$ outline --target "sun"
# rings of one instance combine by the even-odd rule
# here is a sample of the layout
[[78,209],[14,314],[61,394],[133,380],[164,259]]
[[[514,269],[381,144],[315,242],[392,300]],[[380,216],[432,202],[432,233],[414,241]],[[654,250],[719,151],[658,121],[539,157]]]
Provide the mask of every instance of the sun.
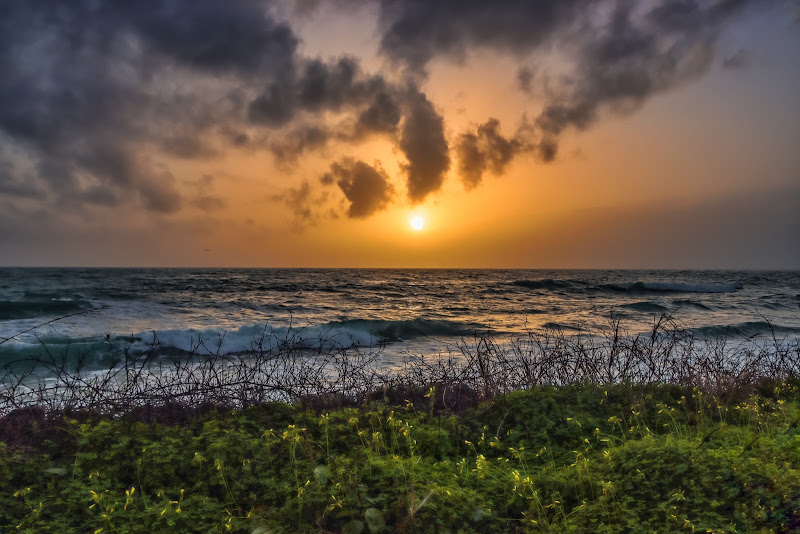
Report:
[[425,219],[420,215],[415,215],[411,217],[409,223],[411,228],[415,231],[420,231],[424,229],[425,225]]

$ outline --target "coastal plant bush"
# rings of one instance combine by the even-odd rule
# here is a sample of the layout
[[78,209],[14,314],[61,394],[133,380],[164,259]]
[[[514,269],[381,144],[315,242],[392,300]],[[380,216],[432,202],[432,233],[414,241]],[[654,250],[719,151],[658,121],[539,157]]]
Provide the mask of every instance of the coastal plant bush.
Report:
[[459,413],[432,410],[433,385],[421,402],[387,403],[380,399],[361,406],[318,413],[298,405],[268,404],[233,410],[209,410],[186,421],[168,424],[127,414],[113,417],[75,413],[52,424],[29,429],[37,438],[28,444],[0,444],[0,525],[8,532],[406,532],[429,531],[452,532],[792,532],[800,528],[800,390],[798,380],[774,381],[729,402],[696,388],[651,384],[541,386],[498,395]]
[[[238,532],[254,534],[277,532],[709,532],[791,532],[800,530],[800,343],[777,339],[697,341],[667,317],[660,318],[649,334],[627,335],[616,320],[602,336],[544,331],[501,341],[488,334],[450,346],[435,358],[408,354],[402,366],[390,373],[379,370],[380,349],[338,345],[320,338],[318,345],[294,338],[254,340],[251,350],[235,355],[163,354],[156,341],[145,353],[133,354],[123,345],[106,371],[88,371],[65,353],[7,365],[0,382],[0,530],[14,532]],[[45,371],[52,379],[40,381],[37,372]]]
[[[145,412],[170,405],[186,408],[158,414],[185,418],[208,407],[240,408],[276,401],[299,403],[319,411],[352,406],[383,399],[398,403],[408,399],[436,410],[458,410],[495,396],[534,386],[580,384],[656,384],[694,387],[725,400],[758,387],[763,378],[782,380],[800,376],[800,340],[773,338],[697,339],[667,314],[654,320],[650,332],[630,335],[614,317],[605,331],[567,334],[560,330],[528,331],[525,335],[500,338],[488,332],[453,344],[443,344],[443,350],[432,356],[406,354],[398,366],[387,370],[381,359],[383,346],[365,347],[326,338],[306,339],[297,331],[278,339],[274,331],[264,332],[238,354],[220,354],[214,340],[198,339],[193,349],[179,353],[161,346],[156,336],[147,351],[132,352],[132,340],[116,346],[109,341],[113,354],[106,369],[87,368],[88,355],[70,353],[68,348],[60,355],[44,351],[43,355],[9,363],[0,370],[0,416],[25,407],[41,408],[51,413],[67,409],[112,415],[133,411]],[[426,397],[427,387],[436,386],[436,395]]]

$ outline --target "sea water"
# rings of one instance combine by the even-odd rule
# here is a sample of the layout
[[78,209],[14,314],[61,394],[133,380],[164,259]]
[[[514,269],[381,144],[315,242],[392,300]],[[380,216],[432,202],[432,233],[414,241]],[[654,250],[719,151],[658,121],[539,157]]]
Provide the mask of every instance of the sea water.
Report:
[[648,331],[659,318],[670,317],[698,339],[729,338],[793,341],[800,338],[800,272],[675,271],[643,270],[546,270],[190,269],[0,268],[0,367],[42,356],[82,359],[83,365],[103,367],[109,355],[123,348],[132,353],[156,349],[156,354],[189,354],[198,360],[210,354],[244,357],[259,339],[324,340],[332,345],[380,349],[382,364],[389,367],[405,354],[432,355],[463,339],[489,335],[501,340],[533,332],[555,331],[568,335],[601,335],[616,318],[629,335]]

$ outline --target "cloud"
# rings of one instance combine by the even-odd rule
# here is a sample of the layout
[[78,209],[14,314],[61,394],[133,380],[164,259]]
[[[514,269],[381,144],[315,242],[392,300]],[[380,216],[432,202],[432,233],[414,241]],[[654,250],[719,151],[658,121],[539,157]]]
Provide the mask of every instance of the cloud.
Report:
[[586,129],[595,123],[602,109],[627,112],[637,107],[655,93],[667,90],[706,72],[712,63],[715,26],[704,22],[710,16],[691,2],[668,2],[643,15],[637,16],[630,5],[623,4],[612,12],[607,26],[587,31],[577,57],[577,67],[564,84],[552,91],[544,107],[535,122],[540,131],[554,139],[567,128]]
[[470,47],[485,47],[504,52],[523,54],[547,41],[556,30],[566,27],[576,19],[577,14],[586,9],[586,4],[577,0],[545,0],[533,2],[526,0],[510,0],[499,4],[480,0],[444,0],[433,2],[422,0],[382,0],[380,22],[382,28],[381,49],[386,55],[416,71],[423,70],[429,61],[439,54],[462,57]]
[[550,162],[555,158],[557,151],[557,143],[550,137],[537,138],[534,133],[534,127],[524,115],[519,127],[511,138],[504,137],[500,132],[500,123],[498,119],[490,118],[483,124],[478,126],[475,132],[465,132],[459,135],[455,148],[459,161],[459,175],[466,189],[471,190],[481,183],[485,172],[490,172],[496,176],[504,174],[507,167],[518,154],[526,153],[543,162]]
[[311,202],[311,190],[309,182],[304,181],[299,188],[291,189],[287,192],[287,203],[291,206],[296,217],[306,221],[310,220],[312,215]]
[[193,198],[191,204],[200,209],[206,212],[212,212],[220,209],[225,206],[225,201],[212,193],[211,191],[217,178],[209,174],[204,174],[197,180],[190,183],[195,193]]
[[387,92],[377,92],[373,101],[369,107],[361,113],[358,120],[358,124],[363,131],[393,134],[396,130],[401,117],[400,113],[400,109],[394,98]]
[[335,112],[348,107],[362,106],[371,102],[375,95],[386,90],[388,83],[380,76],[366,76],[360,70],[357,59],[345,56],[330,64],[326,63],[319,59],[298,59],[294,67],[283,76],[270,83],[263,92],[249,103],[249,117],[252,122],[274,127],[285,125],[300,113],[317,114],[324,112]]
[[528,66],[523,66],[518,69],[517,74],[517,80],[519,87],[521,91],[527,94],[531,94],[533,90],[534,73]]
[[19,169],[15,163],[9,159],[2,147],[0,147],[0,194],[10,196],[27,199],[43,199],[47,197],[47,191],[38,182],[35,177]]
[[299,186],[287,188],[283,193],[276,194],[271,197],[273,201],[285,203],[291,210],[295,218],[294,223],[294,230],[298,231],[302,231],[307,225],[316,223],[315,213],[318,203],[325,199],[321,197],[315,197],[311,184],[307,180],[303,180]]
[[[383,135],[395,143],[406,158],[405,170],[408,194],[412,202],[418,202],[440,189],[450,165],[449,147],[445,135],[443,118],[436,110],[432,102],[412,83],[402,86],[397,83],[391,83],[379,75],[365,76],[352,58],[341,58],[333,65],[326,65],[316,60],[306,64],[301,76],[282,85],[274,84],[250,103],[249,116],[252,121],[275,127],[283,126],[294,120],[307,120],[307,124],[279,136],[269,147],[280,161],[292,162],[305,151],[321,148],[333,140],[349,143],[359,142],[370,134]],[[332,126],[324,125],[324,112],[339,112],[345,110],[350,112],[350,118]]]
[[106,24],[105,32],[110,36],[115,31],[131,30],[142,39],[157,53],[162,54],[187,67],[216,73],[235,72],[239,75],[251,75],[261,73],[279,73],[291,70],[298,39],[287,24],[274,20],[268,13],[264,2],[257,0],[238,0],[221,3],[190,0],[146,0],[133,3],[107,3],[95,10],[90,9],[80,15],[94,17],[97,24]]
[[[715,41],[722,27],[736,15],[759,3],[755,0],[659,0],[650,3],[603,1],[588,4],[574,0],[546,0],[537,2],[510,0],[500,5],[479,0],[446,0],[435,2],[420,0],[382,0],[379,26],[382,30],[381,49],[385,56],[423,78],[430,61],[439,56],[463,59],[470,50],[483,49],[516,56],[526,63],[557,49],[563,56],[560,67],[569,71],[548,72],[546,63],[520,66],[517,76],[519,87],[525,93],[544,97],[544,103],[534,122],[538,138],[536,151],[542,161],[555,158],[559,135],[566,129],[584,130],[592,126],[604,112],[631,112],[656,93],[669,90],[706,72],[713,62]],[[461,138],[464,158],[476,157],[475,139]],[[466,178],[475,182],[475,175]]]
[[370,166],[362,161],[357,161],[346,159],[341,162],[336,162],[331,165],[330,172],[321,178],[322,184],[331,184],[334,180],[350,203],[348,214],[349,218],[365,218],[386,207],[391,200],[394,193],[394,189],[383,169]]
[[0,10],[0,128],[22,158],[34,163],[36,179],[62,203],[120,203],[137,199],[145,208],[162,213],[176,211],[182,203],[175,179],[161,168],[161,162],[140,157],[153,145],[167,155],[191,159],[212,157],[217,153],[209,140],[210,128],[236,120],[237,103],[225,97],[229,91],[258,79],[279,77],[292,69],[297,39],[288,26],[271,18],[260,1],[240,0],[223,4],[183,0],[167,1],[151,0],[133,3],[99,2],[71,2],[63,4],[41,1],[4,3]]
[[722,67],[729,69],[745,69],[750,66],[751,60],[750,53],[744,49],[740,49],[733,54],[725,57],[722,62]]
[[182,198],[174,185],[174,178],[170,172],[164,172],[143,182],[140,186],[140,194],[145,206],[152,211],[162,213],[171,213],[177,211],[181,206],[182,202]]
[[[0,171],[0,193],[67,207],[132,204],[159,213],[174,213],[187,203],[197,205],[198,196],[180,190],[184,178],[168,167],[174,159],[205,160],[220,158],[226,149],[269,150],[280,163],[290,163],[306,152],[323,150],[335,143],[359,143],[371,136],[383,136],[406,160],[402,166],[409,200],[418,203],[440,190],[455,157],[466,187],[479,185],[485,172],[502,173],[516,154],[527,151],[546,162],[556,157],[559,137],[566,129],[587,129],[606,112],[630,112],[659,91],[665,91],[703,74],[713,62],[715,40],[722,26],[756,0],[656,0],[652,2],[553,0],[509,0],[501,6],[481,0],[377,0],[380,50],[392,67],[374,73],[364,72],[357,57],[345,55],[329,59],[302,56],[299,38],[287,21],[279,20],[276,7],[262,0],[199,2],[192,0],[145,0],[138,2],[55,2],[32,0],[0,4],[0,136],[14,155]],[[490,120],[472,132],[461,132],[448,142],[445,120],[424,91],[426,71],[434,57],[463,58],[475,48],[519,58],[518,83],[522,91],[544,102],[524,128],[508,138],[501,135],[499,122]],[[297,4],[301,17],[325,4],[341,10],[359,4],[351,0],[323,0]],[[554,49],[563,54],[569,71],[554,73],[537,60]],[[354,213],[370,213],[376,202],[350,200]],[[297,195],[285,197],[290,206],[303,206],[302,185]],[[360,186],[345,182],[355,198],[362,199]],[[736,54],[726,61],[728,67],[742,62]],[[202,205],[211,210],[217,204],[210,200]]]
[[325,146],[332,135],[323,125],[313,124],[302,125],[270,141],[268,146],[272,153],[280,163],[294,163],[300,155],[309,150],[313,151]]
[[487,122],[479,126],[476,133],[465,133],[460,135],[459,140],[455,148],[459,158],[459,175],[467,190],[472,189],[481,183],[483,173],[489,170],[496,175],[501,175],[514,156],[515,151],[518,151],[521,145],[517,140],[510,140],[502,136],[499,132],[500,123],[496,118],[490,118]]
[[412,202],[420,202],[428,195],[440,189],[443,183],[445,174],[450,166],[449,148],[444,133],[444,122],[424,93],[412,90],[408,98],[409,111],[403,123],[399,146],[407,158],[407,163],[404,167],[407,174],[408,195]]

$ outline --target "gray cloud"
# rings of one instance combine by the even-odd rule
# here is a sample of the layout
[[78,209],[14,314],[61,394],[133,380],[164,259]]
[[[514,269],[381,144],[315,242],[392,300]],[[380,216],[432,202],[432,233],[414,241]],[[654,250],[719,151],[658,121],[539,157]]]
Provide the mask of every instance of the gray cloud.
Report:
[[708,70],[713,60],[713,43],[717,26],[710,21],[716,18],[691,2],[666,2],[645,15],[637,17],[633,10],[633,4],[622,4],[615,9],[610,18],[608,27],[586,32],[577,58],[578,66],[565,84],[552,91],[542,111],[535,122],[540,131],[554,139],[566,128],[587,129],[597,120],[602,109],[629,111],[637,107],[654,93],[667,90]]
[[[0,193],[70,206],[136,203],[158,213],[173,213],[187,202],[197,205],[199,196],[181,197],[177,180],[158,158],[212,159],[230,147],[271,150],[279,162],[289,163],[307,151],[321,150],[332,142],[359,143],[369,136],[385,136],[405,157],[404,173],[409,200],[418,203],[441,188],[452,161],[443,118],[422,90],[426,66],[437,56],[461,58],[474,47],[519,57],[518,83],[523,91],[544,98],[544,106],[527,125],[508,138],[501,135],[499,122],[491,121],[453,140],[462,178],[469,188],[479,184],[485,172],[502,173],[515,154],[528,151],[545,162],[554,159],[563,130],[589,128],[605,112],[631,111],[659,91],[668,90],[707,71],[714,58],[714,45],[721,26],[756,0],[659,0],[647,4],[608,0],[587,4],[578,0],[508,0],[500,6],[481,0],[378,0],[381,53],[403,68],[389,76],[363,72],[356,58],[344,56],[328,61],[298,54],[299,39],[287,22],[277,20],[263,0],[231,0],[223,3],[188,0],[144,0],[139,2],[27,0],[0,4],[0,134],[26,164],[0,166]],[[574,70],[556,79],[535,63],[535,54],[557,48],[571,58]],[[350,200],[354,213],[372,213],[384,205],[361,196],[363,181],[344,183],[357,201]],[[302,219],[306,210],[302,187],[285,199]],[[204,210],[218,207],[211,194],[202,194]],[[300,12],[310,13],[321,2],[309,1],[300,6]],[[346,0],[327,0],[337,6],[354,5]],[[727,62],[730,67],[742,59],[732,55]]]
[[198,179],[188,184],[192,186],[194,193],[193,198],[191,202],[194,206],[206,212],[212,212],[220,209],[225,206],[225,202],[211,193],[213,187],[216,179],[213,175],[205,174]]
[[206,141],[208,129],[236,119],[237,103],[223,98],[225,89],[219,77],[230,76],[239,84],[258,77],[281,76],[292,68],[297,40],[287,25],[272,20],[260,1],[241,0],[224,4],[183,0],[127,3],[109,2],[61,2],[33,1],[4,3],[0,9],[0,127],[17,150],[35,165],[37,180],[64,203],[113,204],[137,198],[148,210],[174,212],[182,203],[173,177],[155,162],[140,159],[144,144],[157,145],[164,153],[184,158],[212,157],[216,152]]
[[459,159],[459,175],[466,188],[471,189],[480,184],[483,174],[488,170],[497,175],[503,174],[505,168],[521,145],[516,139],[509,140],[499,133],[500,125],[498,119],[490,118],[487,122],[479,126],[476,133],[467,133],[461,134],[455,148]]
[[409,162],[405,165],[409,199],[415,202],[421,201],[429,194],[438,190],[444,181],[444,176],[450,165],[448,145],[444,135],[444,126],[443,119],[436,111],[433,105],[424,94],[417,91],[410,91],[408,104],[410,108],[403,124],[399,145]]
[[288,199],[288,203],[293,209],[295,216],[306,221],[310,220],[312,215],[311,204],[311,191],[310,184],[306,181],[304,181],[299,188],[289,190],[287,194]]
[[270,150],[280,163],[294,163],[298,157],[307,151],[312,151],[325,146],[333,135],[327,128],[322,125],[312,123],[307,125],[302,125],[286,133],[271,140],[268,145]]
[[[567,128],[582,130],[594,125],[603,111],[628,112],[639,106],[653,94],[670,89],[707,71],[713,61],[715,40],[723,25],[750,6],[759,5],[758,0],[660,0],[648,4],[626,1],[602,1],[589,4],[575,0],[548,0],[536,2],[512,0],[499,4],[477,0],[447,0],[432,2],[421,0],[382,0],[381,5],[382,53],[419,76],[424,76],[427,64],[436,56],[463,58],[468,50],[479,48],[514,54],[523,59],[556,48],[564,52],[574,67],[570,73],[551,76],[523,65],[518,71],[517,81],[522,92],[544,96],[544,105],[534,122],[539,140],[534,149],[540,159],[547,161],[555,157],[559,135]],[[475,141],[466,134],[461,140],[465,159],[470,151],[476,158]]]
[[14,162],[9,159],[2,147],[0,147],[0,194],[16,197],[30,199],[42,199],[47,197],[47,190],[43,188],[36,177],[18,169]]
[[557,143],[550,137],[536,138],[533,125],[523,116],[522,122],[512,137],[506,138],[500,132],[500,123],[498,119],[490,118],[483,124],[478,126],[475,132],[467,132],[460,134],[455,145],[455,150],[459,160],[459,175],[466,189],[471,190],[480,184],[486,171],[500,177],[505,171],[507,167],[516,156],[522,153],[526,153],[543,162],[550,162],[555,158],[557,151]]
[[391,134],[395,133],[401,117],[400,113],[400,109],[395,99],[387,92],[378,92],[375,96],[374,100],[368,108],[361,113],[358,120],[358,124],[361,130],[368,132],[388,133]]
[[729,69],[745,69],[750,66],[751,60],[750,53],[744,49],[740,49],[734,53],[725,57],[722,62],[722,67]]
[[533,92],[534,72],[528,67],[524,66],[519,68],[517,72],[517,80],[520,90],[525,93],[529,94]]
[[174,185],[175,180],[171,173],[166,170],[158,174],[148,177],[140,183],[139,187],[141,196],[144,203],[147,208],[153,211],[163,213],[170,213],[178,210],[182,203],[182,199]]
[[418,71],[423,69],[432,58],[439,54],[461,57],[469,47],[480,46],[513,53],[523,54],[545,42],[558,30],[570,25],[581,11],[586,11],[586,4],[578,0],[547,0],[532,2],[528,0],[508,0],[500,4],[481,0],[442,0],[434,2],[423,0],[382,0],[381,5],[382,51],[394,60],[399,61]]
[[366,76],[361,72],[356,59],[351,57],[341,57],[330,65],[318,59],[300,59],[292,70],[269,84],[263,92],[249,104],[249,119],[255,123],[271,126],[281,126],[287,124],[299,113],[304,112],[312,114],[324,111],[338,111],[347,107],[362,106],[371,102],[375,95],[387,89],[387,84],[381,76]]
[[361,161],[346,159],[341,162],[333,163],[330,171],[321,178],[322,184],[331,184],[334,180],[350,203],[348,214],[349,218],[365,218],[384,208],[391,200],[394,193],[394,189],[383,169],[373,167]]
[[288,188],[283,192],[272,196],[273,201],[285,203],[291,209],[295,219],[295,223],[301,227],[315,222],[314,218],[316,203],[311,185],[306,179],[297,187]]

